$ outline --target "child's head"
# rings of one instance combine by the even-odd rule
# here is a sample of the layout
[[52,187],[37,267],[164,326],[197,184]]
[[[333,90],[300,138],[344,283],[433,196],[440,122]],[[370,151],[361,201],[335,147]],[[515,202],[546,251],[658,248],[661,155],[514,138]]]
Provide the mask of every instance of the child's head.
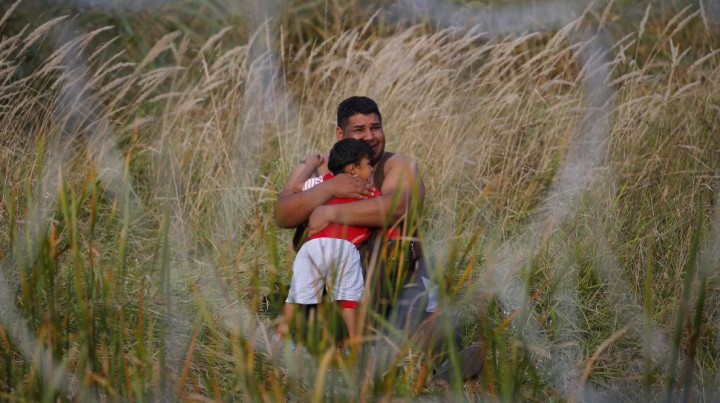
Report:
[[367,180],[372,176],[373,168],[370,162],[374,153],[372,147],[365,141],[352,138],[346,138],[336,142],[330,151],[328,161],[328,169],[335,175],[342,173],[347,173]]

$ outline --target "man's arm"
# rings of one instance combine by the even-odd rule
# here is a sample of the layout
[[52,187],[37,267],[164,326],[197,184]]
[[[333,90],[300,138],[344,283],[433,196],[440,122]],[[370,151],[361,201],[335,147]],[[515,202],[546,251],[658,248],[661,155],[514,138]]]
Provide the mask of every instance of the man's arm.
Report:
[[321,230],[331,223],[367,227],[381,228],[405,217],[410,208],[421,208],[425,193],[424,185],[415,160],[396,153],[385,165],[386,171],[381,190],[383,196],[351,203],[317,206],[310,216],[309,233],[313,234]]
[[[306,222],[315,208],[324,204],[333,197],[354,198],[361,199],[371,194],[370,187],[362,179],[343,174],[338,175],[332,179],[321,183],[305,191],[299,192],[294,192],[294,186],[300,179],[305,167],[302,163],[294,169],[279,196],[275,211],[275,220],[277,225],[282,228],[294,228]],[[321,154],[325,162],[320,167],[320,171],[326,171],[327,154]]]

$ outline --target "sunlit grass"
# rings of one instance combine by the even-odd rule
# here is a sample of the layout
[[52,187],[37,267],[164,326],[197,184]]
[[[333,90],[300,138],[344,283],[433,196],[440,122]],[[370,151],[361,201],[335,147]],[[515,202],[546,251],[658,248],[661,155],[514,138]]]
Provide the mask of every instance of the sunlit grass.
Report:
[[[146,400],[168,395],[183,400],[375,400],[385,397],[478,398],[484,400],[574,400],[613,397],[629,400],[691,397],[705,401],[718,394],[717,277],[711,270],[716,220],[713,215],[720,161],[719,72],[712,29],[703,10],[689,9],[663,19],[639,17],[634,26],[622,25],[604,57],[611,78],[601,85],[614,91],[608,111],[593,124],[608,123],[607,142],[594,145],[603,155],[588,187],[567,206],[560,222],[547,221],[546,203],[588,115],[587,95],[600,89],[589,84],[583,51],[597,38],[584,29],[610,23],[615,9],[589,13],[559,30],[497,38],[466,29],[437,29],[424,23],[389,30],[386,21],[340,23],[348,5],[330,4],[327,21],[309,12],[297,26],[280,18],[288,27],[315,26],[317,33],[284,31],[284,42],[271,34],[271,22],[248,35],[243,27],[212,23],[167,36],[151,36],[125,53],[100,39],[106,31],[72,35],[52,45],[47,58],[29,63],[28,43],[44,36],[52,37],[71,20],[57,20],[34,31],[2,32],[0,163],[4,178],[0,208],[0,307],[0,400]],[[262,297],[288,281],[293,258],[289,232],[274,227],[272,208],[287,173],[306,153],[330,148],[336,103],[352,94],[368,94],[380,103],[389,147],[417,158],[428,191],[420,231],[442,286],[444,330],[459,328],[467,343],[483,341],[487,359],[479,379],[445,389],[431,376],[442,358],[426,356],[416,338],[373,331],[384,321],[367,310],[367,333],[358,346],[391,346],[390,364],[374,366],[367,349],[348,357],[334,347],[337,318],[330,306],[320,309],[325,326],[313,326],[298,342],[307,346],[277,358],[264,349],[274,318],[260,311]],[[497,281],[505,249],[517,246],[509,274],[521,290],[516,307]],[[136,33],[135,19],[118,24]]]

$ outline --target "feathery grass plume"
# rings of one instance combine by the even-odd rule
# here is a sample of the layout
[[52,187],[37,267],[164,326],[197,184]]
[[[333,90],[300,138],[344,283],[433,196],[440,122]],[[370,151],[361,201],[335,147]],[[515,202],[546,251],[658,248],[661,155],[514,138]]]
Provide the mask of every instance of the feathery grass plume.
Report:
[[640,24],[640,27],[638,33],[638,38],[642,38],[644,31],[645,33],[645,28],[649,17],[652,4],[648,4],[644,15],[642,20]]
[[[106,18],[83,34],[66,36],[35,69],[27,70],[22,59],[56,29],[20,28],[0,40],[0,134],[0,168],[4,179],[0,218],[1,297],[0,306],[0,396],[9,400],[94,399],[145,400],[154,398],[265,400],[334,400],[446,397],[431,375],[446,357],[424,352],[417,335],[405,337],[396,329],[377,331],[381,318],[366,309],[367,326],[358,357],[335,352],[331,306],[317,310],[327,326],[313,326],[294,351],[269,351],[273,318],[255,312],[263,295],[289,278],[293,255],[289,231],[277,231],[272,220],[273,205],[287,174],[306,153],[327,150],[334,139],[336,103],[350,95],[365,94],[379,101],[389,149],[417,159],[427,188],[424,221],[417,223],[441,298],[439,330],[459,330],[468,342],[484,342],[485,366],[477,380],[450,383],[452,398],[636,400],[679,393],[708,400],[717,392],[717,311],[720,301],[710,263],[718,225],[710,216],[717,196],[719,72],[716,38],[696,34],[698,11],[648,6],[634,18],[620,18],[626,4],[614,4],[568,19],[562,17],[508,36],[514,27],[456,27],[438,18],[436,24],[400,22],[390,30],[388,14],[349,3],[290,4],[283,12],[301,11],[297,22],[283,21],[281,35],[272,32],[274,19],[246,35],[242,23],[228,27],[234,5],[206,4],[209,16],[187,25],[176,5],[166,5],[176,27],[136,29],[156,14],[113,16],[112,22],[129,27],[116,32],[102,31]],[[500,4],[482,12],[454,5],[446,10],[467,12],[465,22],[484,21],[494,14],[521,23],[530,14]],[[684,375],[678,377],[659,376],[671,348]],[[682,299],[689,312],[679,312],[680,335],[672,337],[675,308]],[[697,278],[686,278],[683,269],[697,252]],[[146,45],[128,44],[127,28]],[[372,342],[389,357],[372,356]],[[712,25],[701,4],[702,23]],[[119,39],[99,44],[106,34]],[[607,30],[594,36],[600,21]]]
[[37,28],[24,39],[24,45],[20,52],[22,54],[37,41],[40,37],[45,35],[51,29],[56,25],[68,17],[66,16],[61,16],[53,19],[43,24]]
[[18,7],[22,0],[17,0],[16,2],[11,5],[9,9],[5,12],[2,18],[0,18],[0,28],[4,27],[5,24],[8,19],[13,13],[17,7]]

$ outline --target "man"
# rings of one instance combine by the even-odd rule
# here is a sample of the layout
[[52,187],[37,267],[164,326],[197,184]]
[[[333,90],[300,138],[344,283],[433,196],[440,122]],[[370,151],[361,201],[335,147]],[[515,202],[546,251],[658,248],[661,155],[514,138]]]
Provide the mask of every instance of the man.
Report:
[[[425,195],[425,188],[415,160],[402,154],[386,151],[382,117],[377,105],[371,98],[352,96],[338,105],[336,135],[337,139],[352,138],[364,140],[372,147],[374,154],[371,162],[374,169],[374,185],[378,187],[382,196],[365,200],[371,193],[371,186],[361,179],[342,174],[326,181],[317,180],[318,184],[302,192],[293,192],[293,186],[303,171],[303,163],[294,169],[278,198],[275,214],[276,224],[283,228],[297,228],[307,224],[308,236],[317,233],[332,223],[362,227],[386,228],[393,227],[402,235],[400,245],[388,245],[383,252],[380,260],[386,260],[386,253],[396,254],[399,249],[402,253],[395,265],[405,273],[393,281],[376,273],[372,267],[368,269],[368,273],[374,273],[380,287],[386,290],[394,286],[389,283],[402,284],[401,289],[391,290],[390,301],[383,313],[394,327],[401,330],[407,336],[421,337],[419,342],[429,349],[437,349],[442,343],[443,335],[435,324],[436,318],[433,312],[437,309],[436,287],[431,280],[416,237],[416,223]],[[361,199],[352,203],[325,205],[332,197]],[[327,164],[328,155],[322,155],[324,163],[318,169],[319,177],[328,172]],[[449,341],[459,348],[459,342],[456,331]],[[383,248],[374,248],[374,253],[378,254]],[[375,265],[382,269],[385,265]]]
[[[338,125],[336,129],[336,139],[351,138],[364,140],[370,144],[374,152],[372,163],[375,170],[375,183],[384,196],[380,199],[334,208],[319,208],[332,197],[356,198],[361,199],[370,195],[370,185],[358,178],[354,178],[348,175],[340,175],[305,192],[293,193],[292,188],[296,178],[302,171],[302,163],[292,173],[279,197],[275,216],[277,225],[283,228],[295,228],[310,220],[310,233],[318,232],[330,222],[345,223],[365,227],[383,227],[394,198],[401,194],[399,202],[393,213],[393,219],[400,219],[407,210],[414,186],[418,191],[415,201],[421,204],[424,198],[425,189],[414,160],[404,155],[384,151],[385,139],[380,112],[374,101],[365,97],[351,97],[342,102],[338,108]],[[318,170],[320,175],[329,172],[325,162]],[[322,156],[327,161],[327,155]]]
[[[420,210],[425,194],[425,188],[415,160],[402,154],[385,151],[385,137],[382,124],[382,116],[376,103],[368,97],[350,97],[338,105],[337,126],[335,132],[337,139],[354,138],[366,141],[373,149],[374,184],[380,189],[381,197],[346,204],[324,205],[332,197],[363,199],[370,194],[371,186],[361,179],[345,175],[339,175],[302,192],[293,192],[293,185],[303,170],[302,163],[292,172],[278,199],[275,217],[277,225],[283,228],[296,228],[308,221],[308,235],[313,235],[332,223],[363,227],[386,228],[392,226],[400,228],[408,222],[408,215],[414,215]],[[426,311],[433,311],[438,303],[430,293],[433,287],[423,260],[419,258],[419,243],[412,238],[407,246],[417,262],[416,267],[405,267],[409,272],[392,309],[395,324],[403,330],[411,331],[424,319]],[[325,162],[318,170],[319,176],[329,172]],[[327,155],[323,155],[323,160],[328,161]],[[410,231],[399,229],[400,233]]]

